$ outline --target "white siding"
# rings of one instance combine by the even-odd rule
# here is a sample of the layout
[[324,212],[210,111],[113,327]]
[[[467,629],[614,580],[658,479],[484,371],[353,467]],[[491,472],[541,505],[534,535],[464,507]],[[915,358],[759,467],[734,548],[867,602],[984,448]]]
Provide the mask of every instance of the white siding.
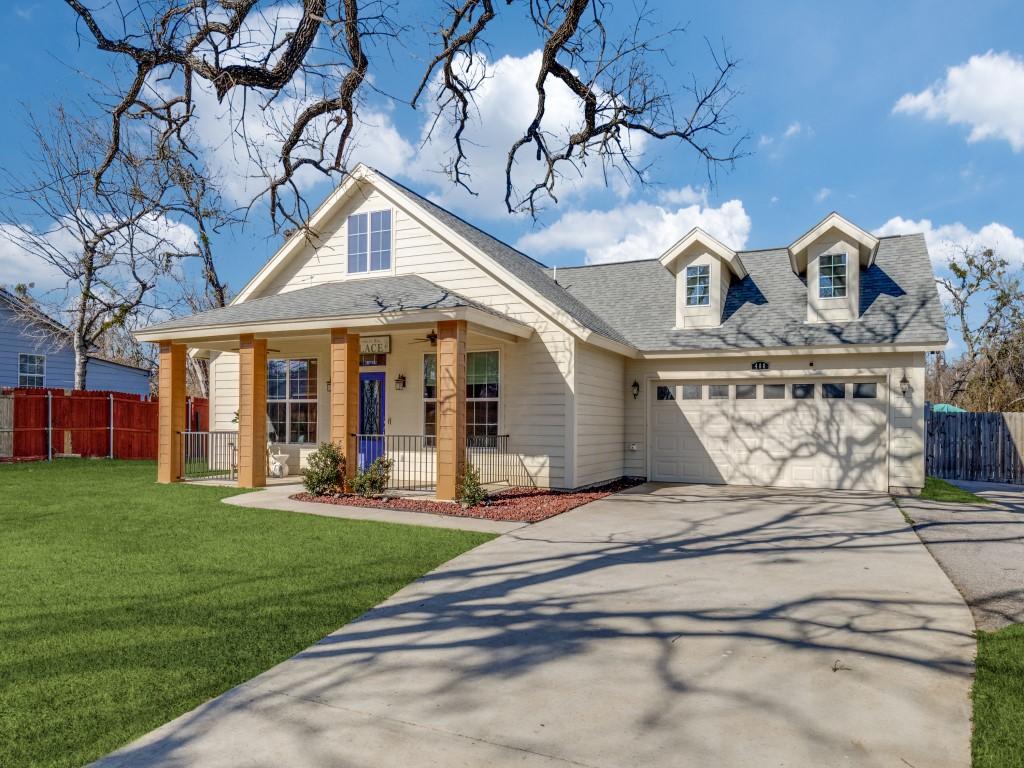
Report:
[[[392,274],[415,274],[529,324],[536,330],[532,338],[514,345],[516,364],[503,366],[502,408],[512,447],[521,453],[524,463],[540,485],[560,487],[572,484],[572,468],[566,466],[567,403],[572,408],[571,374],[573,337],[503,285],[494,275],[478,267],[443,239],[376,191],[359,194],[338,210],[325,227],[318,249],[308,244],[254,297],[284,292],[326,282],[361,278],[346,275],[347,217],[354,212],[387,209],[393,210],[393,235]],[[230,371],[216,377],[216,387],[228,390],[211,395],[216,401],[223,397],[237,411],[237,363]],[[412,386],[415,372],[406,372]],[[228,409],[218,407],[217,419]]]
[[622,477],[624,473],[625,418],[626,358],[579,341],[576,345],[576,443],[575,456],[576,470],[575,485],[584,486]]

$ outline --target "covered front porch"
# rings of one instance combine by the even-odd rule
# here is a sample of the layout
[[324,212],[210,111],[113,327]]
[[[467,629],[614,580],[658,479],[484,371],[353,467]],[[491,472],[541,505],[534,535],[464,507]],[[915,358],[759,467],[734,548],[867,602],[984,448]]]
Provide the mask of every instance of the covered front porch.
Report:
[[[533,333],[528,326],[477,306],[420,306],[367,315],[309,321],[278,321],[162,332],[159,327],[146,331],[160,346],[159,402],[160,416],[158,480],[165,483],[216,478],[248,488],[262,487],[284,473],[297,480],[308,456],[321,442],[334,442],[344,448],[347,481],[381,455],[392,460],[391,490],[424,492],[440,499],[454,499],[467,462],[473,464],[485,484],[531,485],[535,482],[517,446],[517,437],[506,408],[505,370],[516,365],[523,342]],[[210,359],[211,426],[207,433],[185,429],[185,370],[189,354]]]

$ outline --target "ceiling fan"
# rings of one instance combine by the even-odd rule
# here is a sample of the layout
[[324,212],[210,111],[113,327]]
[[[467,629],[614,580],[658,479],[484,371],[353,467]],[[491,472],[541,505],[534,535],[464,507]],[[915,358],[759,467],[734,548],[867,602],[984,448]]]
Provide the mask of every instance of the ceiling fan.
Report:
[[432,330],[425,337],[419,338],[414,339],[415,342],[429,342],[431,346],[436,347],[438,337],[436,332]]

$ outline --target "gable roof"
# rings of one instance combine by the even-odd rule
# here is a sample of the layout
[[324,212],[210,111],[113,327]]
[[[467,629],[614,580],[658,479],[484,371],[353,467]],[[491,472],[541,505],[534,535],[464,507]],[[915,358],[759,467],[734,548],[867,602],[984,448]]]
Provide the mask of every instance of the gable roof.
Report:
[[500,313],[415,275],[404,275],[324,283],[284,293],[271,295],[148,326],[138,333],[148,341],[169,331],[179,332],[201,328],[205,330],[244,324],[262,324],[302,320],[327,319],[345,319],[388,316],[434,310],[471,309],[514,322]]
[[831,230],[835,229],[858,245],[860,263],[865,267],[870,267],[874,262],[879,242],[877,238],[833,211],[789,246],[788,251],[792,268],[797,274],[802,274],[807,269],[807,248]]
[[675,274],[679,273],[675,266],[676,260],[695,246],[699,246],[727,265],[730,270],[737,278],[742,279],[748,275],[742,260],[736,252],[698,227],[694,227],[690,232],[665,251],[658,260],[661,265]]
[[861,272],[860,319],[846,322],[808,323],[806,318],[807,282],[791,270],[787,248],[741,252],[749,276],[732,284],[724,302],[722,324],[717,328],[675,329],[675,279],[656,259],[558,269],[559,284],[607,320],[637,349],[648,353],[849,345],[904,344],[943,346],[947,340],[945,321],[923,235],[880,238],[875,264]]
[[[412,215],[418,214],[460,239],[497,269],[522,284],[524,299],[538,305],[540,310],[566,325],[570,331],[587,340],[592,332],[619,346],[618,351],[628,352],[628,345],[615,328],[562,288],[547,273],[545,265],[482,230],[370,166],[360,163],[337,189],[314,211],[309,220],[310,228],[316,231],[354,191],[361,182],[370,183],[384,195],[398,197]],[[232,301],[232,306],[250,301],[250,296],[262,286],[268,283],[276,272],[305,242],[303,233],[297,231]]]

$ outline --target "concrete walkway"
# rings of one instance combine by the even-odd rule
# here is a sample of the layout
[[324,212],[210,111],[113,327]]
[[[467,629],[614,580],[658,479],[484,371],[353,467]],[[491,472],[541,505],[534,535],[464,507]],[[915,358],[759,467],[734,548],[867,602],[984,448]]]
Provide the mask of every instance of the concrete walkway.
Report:
[[279,484],[257,491],[226,498],[223,503],[244,507],[281,510],[339,518],[387,522],[475,531],[498,534],[508,533],[527,525],[519,522],[507,522],[386,509],[297,501],[288,497],[304,490],[300,484]]
[[505,535],[454,559],[308,650],[151,733],[98,763],[105,768],[151,766],[323,767],[632,766],[833,766],[938,768],[969,765],[969,694],[974,648],[972,619],[961,598],[886,496],[693,486],[644,486]]
[[1024,487],[1002,484],[955,481],[957,485],[993,501],[992,505],[977,505],[930,502],[916,498],[902,499],[900,503],[915,523],[915,529],[935,558],[967,600],[979,629],[995,630],[1011,624],[1024,623]]

